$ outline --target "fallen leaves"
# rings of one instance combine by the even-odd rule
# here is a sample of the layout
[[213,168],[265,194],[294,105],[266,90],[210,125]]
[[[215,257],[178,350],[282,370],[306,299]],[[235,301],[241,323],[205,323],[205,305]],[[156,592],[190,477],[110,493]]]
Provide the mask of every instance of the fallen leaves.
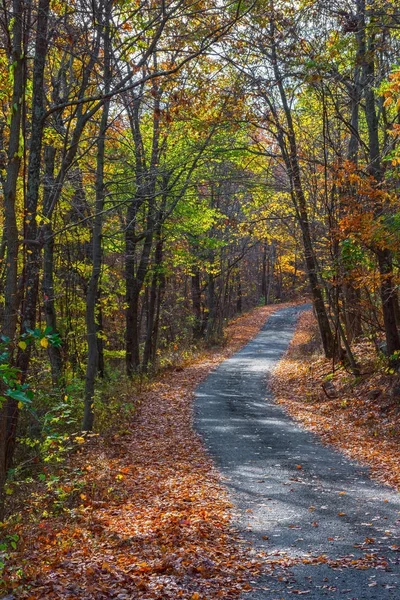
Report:
[[[296,332],[289,349],[275,370],[272,380],[272,386],[277,402],[281,404],[290,415],[301,422],[306,428],[318,434],[324,443],[332,444],[351,457],[369,465],[373,477],[400,489],[400,415],[399,404],[391,390],[393,376],[373,368],[375,357],[375,350],[368,341],[363,341],[354,348],[362,364],[369,365],[369,374],[354,386],[354,379],[343,369],[336,370],[334,376],[336,396],[328,398],[322,387],[327,378],[332,378],[332,362],[324,359],[317,351],[315,336],[316,322],[311,312],[305,312],[300,316]],[[345,491],[338,494],[345,495]]]
[[267,317],[279,307],[261,307],[238,319],[227,328],[227,346],[202,355],[186,366],[164,372],[144,389],[139,398],[139,408],[132,423],[126,425],[124,435],[99,436],[84,445],[78,435],[79,452],[73,458],[74,466],[81,470],[82,485],[76,499],[77,503],[68,513],[34,522],[28,506],[22,521],[14,527],[23,538],[20,547],[12,555],[5,579],[7,589],[22,599],[48,600],[75,597],[91,600],[114,598],[124,600],[129,598],[202,600],[237,598],[242,591],[250,589],[249,578],[258,575],[259,563],[242,548],[230,527],[230,503],[219,476],[192,427],[192,400],[195,387],[207,376],[208,372],[252,338],[264,323]]

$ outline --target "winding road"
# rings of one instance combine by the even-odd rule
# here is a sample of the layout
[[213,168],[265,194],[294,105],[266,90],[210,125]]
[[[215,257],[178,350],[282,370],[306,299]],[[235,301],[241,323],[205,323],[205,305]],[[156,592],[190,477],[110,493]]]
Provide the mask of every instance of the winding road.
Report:
[[242,596],[248,600],[272,600],[291,599],[299,595],[308,599],[379,600],[400,600],[400,499],[396,492],[371,480],[367,469],[330,448],[324,447],[314,435],[304,430],[273,402],[267,384],[267,378],[290,343],[300,311],[310,307],[304,306],[279,310],[271,316],[259,334],[245,347],[214,370],[196,390],[195,425],[224,478],[234,505],[234,524],[257,556],[265,556],[266,573],[253,583],[253,591]]

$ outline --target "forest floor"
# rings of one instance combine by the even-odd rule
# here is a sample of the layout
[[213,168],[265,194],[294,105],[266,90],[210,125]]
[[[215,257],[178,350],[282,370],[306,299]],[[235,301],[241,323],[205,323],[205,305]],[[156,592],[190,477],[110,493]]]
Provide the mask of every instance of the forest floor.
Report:
[[260,564],[256,556],[250,556],[230,525],[231,504],[219,476],[192,426],[194,390],[210,371],[254,337],[271,313],[285,305],[258,308],[232,322],[227,328],[225,346],[211,350],[176,368],[165,371],[143,389],[136,401],[139,407],[131,423],[121,424],[120,430],[106,436],[75,437],[79,449],[59,471],[48,476],[46,496],[42,491],[32,495],[22,508],[21,518],[7,534],[19,537],[16,550],[11,536],[8,562],[3,574],[2,591],[7,597],[33,600],[63,598],[87,600],[146,598],[151,599],[189,599],[236,598],[242,590],[251,589],[249,580],[257,574]]
[[340,364],[333,365],[331,361],[324,359],[318,341],[317,324],[311,310],[301,315],[293,338],[288,350],[276,369],[271,383],[276,401],[284,407],[290,415],[300,422],[309,430],[317,434],[324,443],[333,445],[348,456],[368,465],[373,477],[400,490],[400,377],[387,369],[384,358],[378,359],[372,342],[363,339],[355,347],[355,355],[361,367],[361,376],[356,379]]

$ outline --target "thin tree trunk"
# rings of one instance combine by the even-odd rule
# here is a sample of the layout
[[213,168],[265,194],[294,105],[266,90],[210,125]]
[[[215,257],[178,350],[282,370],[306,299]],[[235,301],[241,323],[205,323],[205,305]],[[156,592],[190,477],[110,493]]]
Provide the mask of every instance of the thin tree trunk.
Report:
[[[44,122],[44,72],[48,45],[47,32],[50,0],[39,0],[35,47],[35,54],[33,70],[32,119],[29,149],[28,179],[25,212],[25,229],[24,236],[27,241],[28,249],[24,271],[24,278],[25,296],[21,308],[22,320],[21,329],[23,333],[29,329],[35,329],[39,282],[41,246],[38,236],[37,214],[41,176],[41,162]],[[31,346],[29,344],[25,350],[19,350],[17,361],[18,366],[21,370],[23,379],[26,378],[30,357]]]
[[[54,242],[53,231],[50,219],[49,222],[44,225],[44,247],[43,270],[43,280],[42,285],[44,300],[44,309],[46,322],[46,326],[50,328],[54,334],[57,332],[57,319],[55,305],[54,280]],[[51,146],[47,146],[44,151],[45,173],[43,200],[43,213],[46,218],[50,208],[49,204],[54,184],[54,168],[56,149]],[[61,349],[57,346],[50,345],[48,349],[52,375],[52,381],[55,386],[62,386],[63,364]]]
[[[319,278],[318,265],[314,253],[307,211],[307,203],[302,184],[294,125],[281,74],[279,70],[275,36],[275,26],[272,20],[271,27],[272,59],[275,77],[278,87],[286,123],[284,128],[280,123],[276,111],[272,106],[275,116],[275,120],[278,131],[278,140],[290,180],[291,186],[291,193],[302,235],[306,266],[316,315],[325,355],[328,358],[332,358],[337,350],[334,341],[327,312],[325,306]],[[286,136],[288,147],[287,148],[283,137]]]
[[236,312],[240,314],[242,313],[243,307],[242,289],[241,280],[240,269],[238,266],[237,273],[236,282],[237,286],[236,288],[237,292],[236,307]]
[[267,290],[267,267],[268,255],[267,253],[268,249],[268,245],[266,242],[263,244],[262,263],[262,267],[261,290],[261,295],[263,296],[264,300],[264,305],[268,305]]
[[[366,33],[366,5],[365,0],[357,0],[358,13],[362,35],[359,41],[363,58],[362,62],[365,105],[365,114],[367,123],[369,144],[369,171],[378,186],[383,183],[384,172],[381,160],[378,120],[374,87],[375,83],[375,49],[374,32],[370,32],[370,37],[367,46]],[[393,271],[391,250],[379,246],[375,251],[378,261],[380,277],[380,290],[388,355],[390,356],[400,349],[400,338],[397,326],[395,301],[396,293],[393,281]],[[383,204],[379,200],[374,212],[376,219],[380,219],[384,211]]]
[[155,327],[156,327],[157,297],[160,295],[161,275],[160,271],[162,266],[163,254],[163,241],[161,238],[161,232],[159,229],[156,234],[156,244],[154,256],[154,271],[150,290],[148,311],[145,344],[143,354],[143,363],[142,368],[144,372],[147,372],[150,363],[154,355],[157,342]]
[[[103,259],[102,246],[103,211],[106,192],[104,178],[106,136],[108,122],[110,102],[106,101],[103,106],[97,143],[96,188],[95,214],[94,216],[92,246],[92,272],[87,291],[86,306],[86,324],[88,351],[85,384],[84,413],[82,425],[82,431],[91,431],[94,423],[94,415],[93,404],[95,388],[95,382],[99,364],[99,351],[97,335],[98,331],[96,308],[99,291],[99,283]],[[105,93],[109,91],[111,85],[110,20],[112,1],[106,0],[103,21],[104,43],[104,83]]]
[[[24,281],[25,295],[21,309],[21,332],[25,333],[28,329],[35,329],[38,291],[40,252],[40,246],[37,239],[37,224],[36,220],[40,180],[41,154],[43,134],[44,92],[44,72],[47,49],[47,29],[50,0],[39,0],[38,10],[33,71],[33,82],[31,128],[31,137],[29,147],[28,179],[25,212],[25,238],[28,244],[28,249],[24,271]],[[17,401],[10,399],[8,403],[7,430],[7,449],[6,460],[7,468],[11,466],[15,445],[17,431],[19,411]],[[30,356],[30,344],[24,350],[19,347],[17,357],[17,366],[21,372],[22,382],[26,379]]]
[[201,302],[200,270],[197,266],[191,276],[191,290],[192,304],[193,316],[194,320],[192,330],[193,339],[196,341],[202,337],[202,325]]
[[208,276],[207,297],[207,304],[208,312],[206,329],[205,333],[206,339],[208,343],[214,343],[216,338],[216,328],[217,310],[216,303],[215,282],[215,278],[213,274],[209,272]]
[[97,312],[96,327],[97,331],[96,336],[97,336],[98,356],[98,375],[102,380],[105,376],[105,368],[104,351],[103,328],[103,313],[101,303],[101,290],[99,287],[97,300],[96,302]]
[[[16,199],[17,183],[21,159],[20,146],[20,135],[24,80],[24,59],[22,50],[23,16],[24,0],[13,0],[13,25],[12,30],[13,36],[11,60],[13,77],[13,92],[9,136],[7,173],[4,188],[5,238],[7,247],[6,254],[6,276],[4,292],[5,303],[3,329],[3,334],[10,339],[11,349],[15,339],[17,324],[18,298],[17,277],[18,242],[18,230],[16,216]],[[0,408],[0,520],[3,520],[5,499],[4,492],[4,487],[7,475],[7,463],[11,453],[8,447],[7,422],[9,411],[9,402],[3,401]]]
[[[154,98],[153,113],[153,134],[150,164],[146,172],[142,138],[140,130],[140,116],[139,112],[140,100],[135,100],[133,114],[130,115],[131,127],[135,142],[136,162],[136,175],[138,194],[129,207],[127,216],[128,222],[125,235],[126,259],[125,257],[126,299],[127,306],[126,313],[126,367],[128,376],[133,376],[140,368],[140,346],[139,299],[149,267],[155,227],[155,217],[154,213],[159,154],[160,112],[160,93],[156,81],[153,81],[152,93]],[[135,252],[137,248],[135,228],[136,228],[136,218],[139,210],[147,199],[147,206],[146,229],[143,240],[143,244],[138,266],[135,265]],[[153,59],[155,68],[157,63],[155,55]]]

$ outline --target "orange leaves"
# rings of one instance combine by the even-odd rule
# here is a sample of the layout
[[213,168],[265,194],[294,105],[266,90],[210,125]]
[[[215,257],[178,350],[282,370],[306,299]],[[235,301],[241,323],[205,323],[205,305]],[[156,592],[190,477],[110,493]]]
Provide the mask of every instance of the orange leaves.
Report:
[[[250,590],[249,578],[257,575],[258,565],[237,542],[229,527],[231,505],[210,460],[192,427],[192,408],[190,400],[194,389],[210,370],[254,336],[277,306],[260,308],[236,320],[227,329],[228,344],[222,349],[208,352],[184,368],[163,373],[143,390],[140,399],[140,410],[124,435],[110,434],[107,439],[97,438],[80,446],[81,452],[74,457],[75,465],[82,473],[82,482],[70,518],[67,513],[44,521],[37,526],[29,524],[29,513],[24,526],[25,545],[15,556],[16,564],[26,564],[23,584],[32,586],[29,593],[19,595],[20,599],[51,600],[65,598],[66,593],[91,600],[99,597],[138,598],[172,600],[210,600],[214,598],[237,598],[243,590]],[[20,588],[21,581],[15,579],[15,569],[6,575],[8,588]]]
[[[396,487],[400,488],[400,449],[398,441],[400,430],[400,415],[396,399],[390,396],[391,375],[374,371],[354,388],[346,379],[346,371],[336,371],[334,382],[339,394],[337,398],[327,399],[322,390],[322,385],[331,370],[331,363],[314,355],[304,355],[304,349],[308,346],[313,350],[310,343],[315,325],[315,320],[311,313],[305,313],[300,317],[294,338],[288,352],[275,371],[272,385],[278,402],[283,405],[290,414],[301,422],[305,427],[321,436],[324,442],[335,445],[347,454],[369,465],[375,477]],[[372,365],[375,358],[375,349],[365,341],[354,348],[355,352],[364,364]],[[338,496],[344,496],[347,492],[339,491]],[[345,513],[339,512],[339,517],[346,517]],[[379,396],[376,400],[376,390]]]
[[[376,181],[374,177],[368,174],[368,165],[361,167],[347,160],[342,166],[336,168],[336,177],[335,182],[341,191],[341,213],[336,233],[338,239],[350,237],[361,242],[367,247],[391,248],[395,246],[397,242],[384,217],[393,207],[397,207],[397,194],[390,190],[383,184]],[[393,161],[396,165],[399,160],[395,156]]]
[[388,80],[383,86],[382,94],[385,99],[383,104],[386,108],[392,106],[397,112],[400,108],[400,70],[398,69],[389,75]]

